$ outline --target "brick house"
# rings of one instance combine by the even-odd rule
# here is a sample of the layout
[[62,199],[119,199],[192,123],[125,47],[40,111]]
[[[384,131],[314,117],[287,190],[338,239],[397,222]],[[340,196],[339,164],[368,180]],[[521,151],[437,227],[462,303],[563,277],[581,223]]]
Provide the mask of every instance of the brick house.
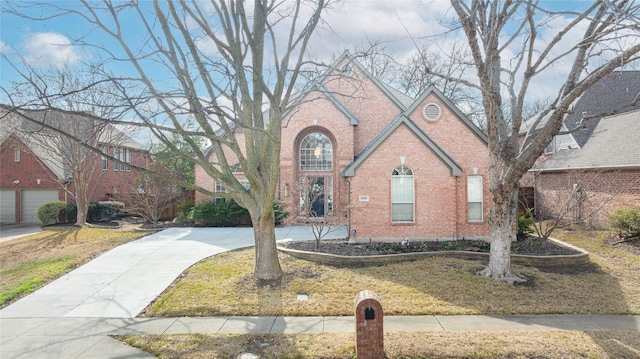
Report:
[[[68,189],[71,193],[75,193],[74,182],[68,167],[61,156],[55,155],[55,151],[47,150],[39,144],[50,139],[24,130],[31,125],[11,112],[3,117],[3,128],[0,134],[0,223],[40,223],[37,217],[37,209],[44,204],[55,201],[73,202],[72,196],[67,193],[64,188]],[[129,166],[98,156],[91,180],[95,187],[89,201],[108,200],[114,193],[131,191],[128,185],[137,174]],[[98,140],[98,146],[108,153],[117,157],[126,163],[142,167],[146,166],[149,156],[144,147],[114,127],[109,125],[102,130],[101,137],[107,139],[106,133],[116,134],[117,141]],[[42,116],[49,116],[69,125],[78,121],[89,121],[79,116],[66,115],[52,111],[32,111],[29,115]]]
[[543,216],[563,217],[575,221],[584,222],[599,227],[606,227],[608,213],[619,207],[632,207],[640,205],[640,121],[640,71],[617,71],[602,79],[583,94],[576,102],[571,113],[565,118],[563,129],[572,129],[580,125],[580,129],[571,133],[556,136],[547,147],[545,152],[521,182],[524,191],[533,193],[536,213]]
[[[280,198],[289,213],[288,223],[305,223],[320,220],[335,224],[347,225],[350,230],[356,230],[358,240],[378,240],[404,238],[418,239],[487,237],[490,230],[485,216],[491,204],[487,176],[488,151],[486,135],[435,87],[431,86],[414,100],[374,77],[346,52],[316,86],[302,94],[298,104],[285,115],[283,123],[279,191]],[[196,184],[219,192],[224,190],[196,165]],[[212,199],[201,193],[196,193],[196,203]]]

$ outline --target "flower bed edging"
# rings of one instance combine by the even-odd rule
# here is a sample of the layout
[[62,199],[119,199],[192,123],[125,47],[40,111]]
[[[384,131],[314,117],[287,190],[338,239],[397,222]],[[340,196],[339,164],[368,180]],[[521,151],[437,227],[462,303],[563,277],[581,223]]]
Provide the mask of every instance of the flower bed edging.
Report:
[[[358,266],[377,265],[407,261],[412,261],[436,256],[486,261],[489,257],[489,253],[485,253],[465,251],[445,251],[423,252],[378,255],[360,256],[343,256],[317,252],[303,251],[285,248],[278,245],[278,251],[291,255],[296,258],[302,259],[324,264],[340,266]],[[511,262],[515,264],[539,267],[576,266],[583,266],[589,264],[589,253],[583,249],[571,245],[556,239],[550,238],[548,240],[552,241],[558,245],[563,246],[576,250],[579,254],[567,255],[560,255],[540,256],[511,254]]]

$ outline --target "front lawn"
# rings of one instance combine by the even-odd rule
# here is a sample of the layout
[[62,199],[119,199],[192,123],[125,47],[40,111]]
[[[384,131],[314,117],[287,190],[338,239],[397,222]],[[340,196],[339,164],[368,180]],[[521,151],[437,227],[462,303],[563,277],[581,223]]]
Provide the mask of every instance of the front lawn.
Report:
[[144,236],[149,233],[111,228],[83,228],[72,226],[53,226],[45,227],[43,232],[0,243],[0,308],[6,306],[15,300],[19,299],[103,253],[122,244]]
[[[640,287],[637,282],[640,271],[640,257],[602,244],[607,232],[583,231],[557,231],[561,239],[590,251],[591,265],[580,269],[543,269],[515,265],[517,271],[529,278],[528,284],[512,286],[474,275],[483,266],[483,262],[450,258],[432,258],[410,262],[355,268],[341,268],[299,260],[284,254],[280,254],[281,264],[286,273],[280,286],[259,288],[251,277],[254,261],[254,249],[246,249],[226,253],[203,261],[191,268],[148,309],[146,316],[180,316],[273,315],[294,316],[353,315],[353,299],[360,290],[367,289],[377,292],[387,315],[477,314],[640,314]],[[308,300],[298,301],[298,294],[307,294]]]

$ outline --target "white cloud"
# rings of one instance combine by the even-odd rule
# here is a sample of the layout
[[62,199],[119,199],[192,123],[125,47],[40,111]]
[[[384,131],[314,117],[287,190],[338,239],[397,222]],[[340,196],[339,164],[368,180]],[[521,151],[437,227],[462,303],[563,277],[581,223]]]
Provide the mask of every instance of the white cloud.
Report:
[[1,40],[0,41],[0,53],[5,53],[7,49],[7,46],[5,42]]
[[23,45],[25,49],[25,58],[32,66],[52,66],[56,67],[79,62],[81,58],[76,47],[72,45],[68,38],[58,33],[50,32],[41,32],[33,34],[25,41]]

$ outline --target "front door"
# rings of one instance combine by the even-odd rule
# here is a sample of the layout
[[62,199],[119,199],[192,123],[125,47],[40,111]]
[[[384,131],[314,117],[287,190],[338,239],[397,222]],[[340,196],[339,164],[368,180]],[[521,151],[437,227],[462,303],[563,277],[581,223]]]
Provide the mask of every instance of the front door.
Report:
[[324,217],[332,211],[332,200],[331,177],[326,177],[322,176],[316,177],[309,176],[301,178],[301,192],[300,209],[303,214],[310,218],[324,219]]

